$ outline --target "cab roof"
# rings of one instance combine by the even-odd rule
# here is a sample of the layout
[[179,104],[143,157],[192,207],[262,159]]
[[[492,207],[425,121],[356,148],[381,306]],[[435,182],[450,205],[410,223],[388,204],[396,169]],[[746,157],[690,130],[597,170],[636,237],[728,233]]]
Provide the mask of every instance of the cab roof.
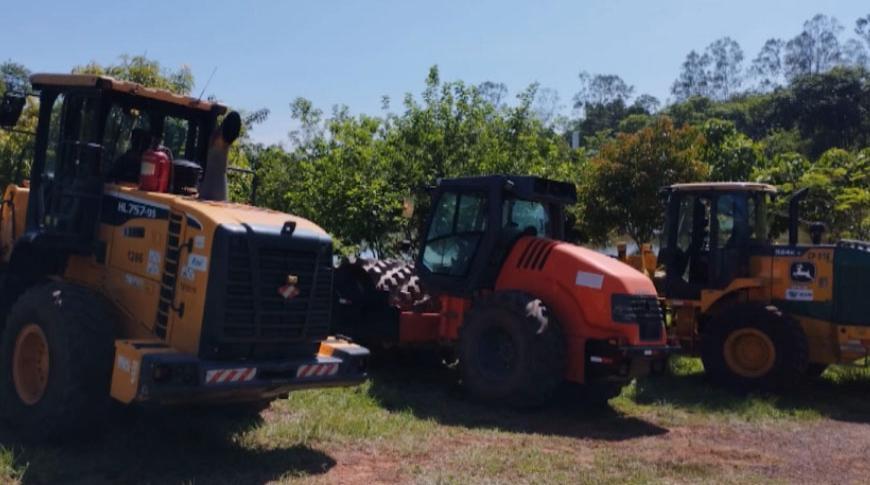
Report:
[[777,189],[772,185],[763,183],[749,182],[697,182],[693,183],[687,183],[673,184],[664,190],[679,192],[708,191],[740,191],[759,192],[776,193]]
[[109,76],[89,74],[59,74],[39,73],[31,76],[30,80],[35,89],[46,87],[71,88],[78,87],[90,87],[132,95],[177,105],[187,108],[213,112],[221,114],[227,111],[227,107],[219,103],[210,102],[187,96],[176,94],[166,90],[146,87],[140,84],[128,81],[119,80]]
[[453,187],[471,189],[477,189],[495,187],[503,188],[518,197],[525,199],[559,203],[569,205],[577,202],[576,188],[574,184],[534,176],[520,175],[499,175],[474,176],[440,179],[437,184],[442,187]]

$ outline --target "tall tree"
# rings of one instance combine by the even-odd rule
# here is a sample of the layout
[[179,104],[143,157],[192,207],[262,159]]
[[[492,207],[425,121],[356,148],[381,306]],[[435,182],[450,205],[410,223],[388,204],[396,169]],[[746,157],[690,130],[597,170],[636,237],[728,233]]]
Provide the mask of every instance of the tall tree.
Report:
[[508,94],[508,87],[503,83],[490,81],[486,81],[477,86],[480,96],[486,101],[492,104],[494,107],[499,108],[503,107]]
[[706,49],[706,55],[710,58],[709,91],[711,97],[720,100],[726,100],[738,91],[742,83],[742,64],[744,57],[743,50],[737,42],[728,36],[713,41]]
[[555,89],[549,88],[539,88],[535,94],[534,100],[532,106],[533,113],[541,122],[545,127],[551,127],[556,122],[563,107],[560,103],[561,99],[559,93]]
[[859,68],[870,68],[870,55],[862,42],[856,39],[849,39],[844,44],[843,49],[843,59],[847,66]]
[[753,61],[749,69],[749,75],[755,80],[758,91],[767,92],[782,85],[784,77],[782,58],[782,51],[785,43],[781,39],[772,38],[767,40]]
[[627,104],[634,91],[634,87],[626,83],[620,76],[612,74],[601,74],[591,75],[584,71],[578,75],[580,87],[574,97],[574,107],[580,109],[584,108],[591,105],[602,105],[611,103],[615,101],[621,101]]
[[867,45],[868,49],[870,49],[870,13],[864,17],[862,17],[856,20],[856,25],[854,31]]
[[711,60],[707,54],[702,55],[694,50],[690,51],[682,65],[679,76],[672,85],[671,92],[679,102],[694,96],[709,96],[709,90],[710,82],[708,70]]
[[842,54],[839,39],[839,35],[843,28],[836,18],[818,14],[804,23],[802,32],[788,42],[785,47],[785,68],[787,76],[791,79],[808,74],[818,74],[829,70],[840,62]]
[[649,94],[642,94],[635,99],[633,106],[642,110],[647,114],[651,115],[656,113],[660,109],[661,103],[658,98]]

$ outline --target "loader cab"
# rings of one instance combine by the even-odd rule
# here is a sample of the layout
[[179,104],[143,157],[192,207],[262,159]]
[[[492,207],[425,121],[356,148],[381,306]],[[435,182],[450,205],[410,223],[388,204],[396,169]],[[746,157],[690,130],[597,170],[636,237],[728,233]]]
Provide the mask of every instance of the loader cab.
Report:
[[565,233],[565,205],[576,203],[575,185],[531,176],[506,176],[498,175],[441,180],[431,191],[431,209],[422,237],[421,249],[417,259],[418,273],[426,286],[443,293],[458,296],[468,296],[479,290],[493,287],[506,257],[518,239],[526,235],[562,240]]
[[[103,76],[38,74],[30,78],[34,91],[39,93],[39,114],[30,179],[30,189],[25,237],[34,244],[55,254],[88,254],[101,252],[96,240],[105,183],[137,184],[140,158],[132,159],[137,149],[141,151],[151,145],[166,146],[176,157],[204,164],[207,153],[208,139],[215,126],[217,116],[226,111],[225,107]],[[132,160],[126,170],[121,170],[125,154]]]
[[744,183],[698,183],[694,184],[677,184],[662,190],[667,201],[665,227],[662,237],[659,260],[663,262],[666,272],[664,284],[665,294],[670,298],[700,299],[702,289],[723,289],[736,278],[748,277],[750,256],[768,251],[771,245],[767,217],[767,201],[776,189],[767,184]]

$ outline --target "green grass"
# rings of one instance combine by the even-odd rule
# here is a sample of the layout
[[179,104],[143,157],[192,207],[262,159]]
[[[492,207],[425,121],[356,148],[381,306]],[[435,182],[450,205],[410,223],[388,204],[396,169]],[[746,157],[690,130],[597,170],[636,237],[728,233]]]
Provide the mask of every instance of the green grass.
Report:
[[388,440],[395,444],[401,444],[405,437],[415,440],[425,439],[437,430],[437,423],[430,419],[417,419],[410,410],[386,410],[372,394],[372,384],[370,380],[357,388],[310,391],[292,393],[288,399],[274,404],[268,413],[272,419],[269,426],[261,426],[245,434],[244,442],[272,446],[281,446],[295,444],[342,444]]
[[[0,483],[52,483],[74,481],[85,483],[187,483],[348,482],[369,483],[381,476],[381,480],[426,483],[769,483],[775,460],[755,465],[753,455],[729,455],[731,434],[735,430],[752,437],[759,428],[787,434],[824,426],[825,420],[870,423],[870,372],[864,369],[834,367],[793,394],[782,396],[762,394],[736,395],[709,385],[696,358],[674,358],[669,375],[641,380],[625,388],[609,410],[589,411],[568,398],[557,399],[542,411],[520,412],[470,401],[456,385],[454,372],[399,361],[374,371],[373,378],[359,387],[295,392],[256,418],[228,418],[213,414],[129,411],[110,419],[101,437],[59,446],[28,446],[0,436]],[[701,442],[713,455],[695,454],[694,445]],[[675,428],[685,434],[672,438]]]
[[715,386],[706,381],[700,359],[685,357],[675,357],[670,362],[670,375],[644,379],[628,386],[614,403],[620,410],[630,413],[650,413],[668,419],[670,423],[708,421],[712,420],[750,422],[783,421],[799,422],[830,418],[847,420],[864,418],[869,410],[867,404],[870,393],[870,370],[863,367],[831,366],[817,381],[809,379],[801,386],[792,392],[784,394],[756,393],[739,394]]
[[17,462],[15,454],[12,450],[3,446],[0,446],[0,482],[12,484],[19,483],[26,470],[26,465],[22,466]]

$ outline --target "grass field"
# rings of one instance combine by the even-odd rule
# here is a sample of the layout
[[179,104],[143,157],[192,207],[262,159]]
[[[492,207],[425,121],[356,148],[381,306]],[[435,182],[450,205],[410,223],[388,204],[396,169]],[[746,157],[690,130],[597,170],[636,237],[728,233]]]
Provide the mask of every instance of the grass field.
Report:
[[521,413],[468,401],[449,370],[416,362],[400,361],[374,369],[370,381],[357,388],[297,392],[254,418],[236,418],[180,412],[129,410],[111,419],[101,437],[60,446],[25,446],[6,439],[0,453],[0,481],[31,483],[359,483],[598,483],[611,480],[620,483],[867,483],[870,471],[870,371],[836,367],[790,396],[736,396],[707,385],[697,359],[679,358],[672,363],[672,375],[646,379],[627,387],[605,410],[584,410],[568,398],[558,398],[544,410]]

